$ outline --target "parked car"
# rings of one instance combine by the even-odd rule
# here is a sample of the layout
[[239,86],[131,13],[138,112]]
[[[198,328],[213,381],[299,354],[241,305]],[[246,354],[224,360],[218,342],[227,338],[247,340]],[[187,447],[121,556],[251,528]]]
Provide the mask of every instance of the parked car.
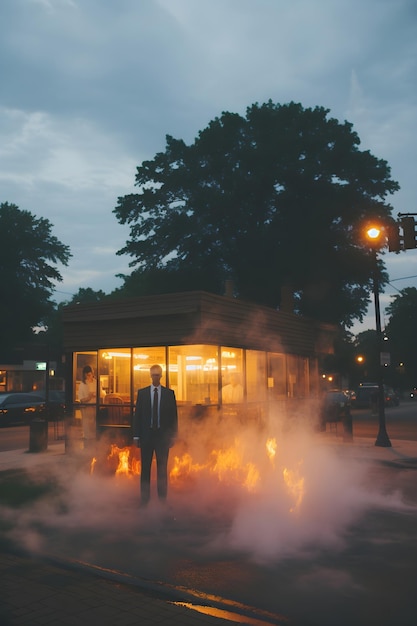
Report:
[[45,411],[45,402],[43,398],[32,393],[11,392],[0,394],[0,426],[6,426],[15,423],[28,423],[33,419],[37,417],[44,417]]
[[[376,407],[378,403],[379,393],[379,389],[378,385],[365,384],[357,389],[356,398],[352,402],[352,408],[367,408],[371,409],[373,405]],[[392,388],[384,386],[384,401],[386,407],[399,406],[399,397]]]
[[[56,390],[49,390],[48,397],[48,418],[52,420],[62,419],[65,416],[67,407],[66,406],[66,400],[64,391]],[[46,403],[46,395],[44,390],[34,392],[30,392],[35,396],[40,396]]]
[[320,430],[325,430],[327,422],[335,422],[342,421],[346,418],[349,417],[351,404],[350,398],[348,393],[344,391],[335,389],[327,392],[324,397],[321,406],[319,425]]
[[417,387],[415,387],[410,391],[409,397],[413,400],[417,400]]
[[356,398],[356,392],[357,391],[348,389],[349,390],[345,390],[345,392],[348,396],[351,402],[355,400]]
[[398,393],[392,388],[390,387],[385,387],[385,402],[386,406],[399,406],[400,402],[400,398]]

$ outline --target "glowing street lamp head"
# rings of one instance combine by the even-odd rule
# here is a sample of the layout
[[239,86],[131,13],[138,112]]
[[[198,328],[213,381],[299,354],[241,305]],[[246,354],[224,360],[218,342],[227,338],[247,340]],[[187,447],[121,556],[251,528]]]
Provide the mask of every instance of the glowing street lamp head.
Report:
[[380,228],[376,226],[371,226],[373,227],[368,228],[366,232],[368,238],[373,241],[377,241],[379,238],[381,234],[381,230]]
[[362,237],[365,242],[370,246],[375,249],[381,247],[385,244],[385,231],[384,227],[377,223],[373,222],[367,223],[369,224],[363,226],[362,231]]

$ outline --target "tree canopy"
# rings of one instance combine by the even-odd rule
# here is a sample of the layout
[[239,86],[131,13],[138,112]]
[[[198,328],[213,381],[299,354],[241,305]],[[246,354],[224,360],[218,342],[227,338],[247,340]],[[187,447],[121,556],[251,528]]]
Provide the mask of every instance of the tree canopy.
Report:
[[55,283],[62,281],[62,276],[56,266],[60,263],[66,266],[71,255],[69,247],[60,242],[51,232],[52,224],[46,218],[38,218],[28,211],[21,211],[16,205],[7,203],[0,204],[0,270],[2,295],[0,301],[0,350],[2,357],[6,358],[7,354],[17,344],[31,338],[33,326],[44,323],[53,306],[50,298],[55,288]]
[[417,311],[417,290],[414,286],[403,289],[395,296],[390,304],[386,308],[386,312],[389,316],[389,321],[386,327],[386,334],[388,338],[388,347],[391,354],[391,362],[397,373],[396,382],[399,386],[411,388],[417,386],[417,333],[416,329]]
[[[386,162],[359,148],[360,140],[349,122],[340,123],[323,108],[306,109],[294,102],[282,106],[269,101],[262,105],[254,104],[247,109],[246,116],[225,112],[201,131],[191,145],[167,135],[165,151],[137,167],[136,182],[139,192],[121,197],[114,211],[119,222],[130,224],[130,238],[118,253],[132,256],[133,275],[124,278],[128,294],[184,289],[204,289],[223,294],[226,279],[233,281],[236,296],[279,308],[283,286],[295,293],[297,311],[312,317],[350,327],[355,319],[364,319],[372,282],[372,255],[359,236],[358,229],[365,218],[389,219],[393,209],[384,199],[400,187],[390,176],[390,169]],[[388,279],[380,260],[381,284]]]

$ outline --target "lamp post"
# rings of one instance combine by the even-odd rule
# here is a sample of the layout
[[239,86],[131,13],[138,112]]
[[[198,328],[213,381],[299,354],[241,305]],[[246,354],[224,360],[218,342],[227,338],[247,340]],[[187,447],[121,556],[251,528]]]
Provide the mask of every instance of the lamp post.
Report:
[[375,311],[375,317],[376,327],[378,378],[377,382],[378,386],[378,407],[379,427],[377,437],[375,442],[375,446],[384,447],[391,447],[391,442],[386,430],[385,409],[385,397],[383,381],[383,372],[381,359],[382,345],[381,314],[380,316],[379,286],[377,258],[377,249],[381,244],[382,231],[380,227],[372,226],[366,230],[366,235],[371,245],[373,260],[373,287]]

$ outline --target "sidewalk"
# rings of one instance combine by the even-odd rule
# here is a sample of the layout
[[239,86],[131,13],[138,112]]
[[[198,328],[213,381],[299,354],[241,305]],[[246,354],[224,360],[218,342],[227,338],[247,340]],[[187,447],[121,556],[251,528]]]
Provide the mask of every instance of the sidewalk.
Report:
[[[336,438],[332,441],[341,445],[346,453],[353,457],[360,458],[382,463],[392,463],[407,466],[412,466],[417,467],[417,441],[399,440],[391,440],[391,447],[383,447],[375,446],[375,440],[372,438],[358,437],[354,437],[353,443],[343,443],[342,437]],[[328,442],[332,442],[331,437]]]
[[[322,441],[331,445],[339,446],[342,451],[352,457],[362,458],[378,462],[405,463],[417,463],[417,441],[399,440],[391,440],[391,447],[376,447],[374,438],[354,437],[352,443],[344,442],[342,433],[338,435],[331,432],[321,434]],[[38,465],[57,462],[62,458],[66,458],[65,443],[61,442],[49,443],[47,451],[38,453],[29,453],[27,448],[9,451],[0,452],[0,472],[11,469],[29,469]]]
[[[1,591],[0,622],[3,626],[20,624],[26,626],[53,624],[78,625],[88,623],[105,625],[154,624],[179,625],[183,626],[214,625],[220,626],[233,623],[261,626],[291,624],[285,617],[259,612],[218,597],[204,595],[198,596],[196,592],[126,575],[118,571],[101,569],[78,562],[45,557],[32,556],[8,545],[0,537],[0,587]],[[392,447],[386,448],[376,447],[371,439],[355,438],[353,443],[343,443],[342,437],[326,432],[321,441],[326,445],[336,446],[341,455],[359,460],[372,461],[376,468],[393,466],[413,469],[417,467],[417,441],[392,441]],[[50,444],[46,452],[32,453],[21,450],[0,453],[0,471],[27,469],[65,464],[66,456],[64,442]]]

